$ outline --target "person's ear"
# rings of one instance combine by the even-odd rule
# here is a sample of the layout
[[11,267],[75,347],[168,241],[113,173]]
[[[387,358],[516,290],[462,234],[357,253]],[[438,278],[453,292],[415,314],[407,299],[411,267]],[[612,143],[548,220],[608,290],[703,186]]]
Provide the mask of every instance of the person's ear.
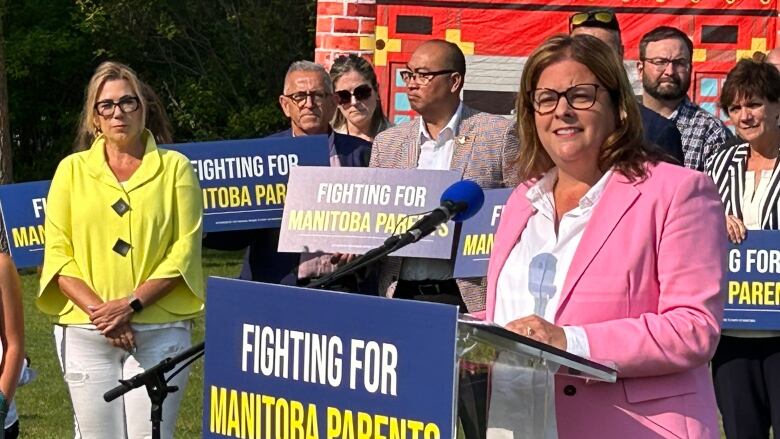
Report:
[[463,76],[458,72],[456,72],[451,74],[451,78],[453,79],[453,84],[451,88],[451,92],[453,93],[457,93],[462,89],[464,80]]

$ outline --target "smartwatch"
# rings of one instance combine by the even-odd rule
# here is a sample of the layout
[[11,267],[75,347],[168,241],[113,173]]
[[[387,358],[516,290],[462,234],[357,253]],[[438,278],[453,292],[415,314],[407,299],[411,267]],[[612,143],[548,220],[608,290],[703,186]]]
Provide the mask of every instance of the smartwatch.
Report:
[[135,297],[135,295],[131,295],[129,299],[130,299],[129,305],[131,309],[132,309],[134,313],[137,313],[143,310],[143,305],[140,300],[139,298]]

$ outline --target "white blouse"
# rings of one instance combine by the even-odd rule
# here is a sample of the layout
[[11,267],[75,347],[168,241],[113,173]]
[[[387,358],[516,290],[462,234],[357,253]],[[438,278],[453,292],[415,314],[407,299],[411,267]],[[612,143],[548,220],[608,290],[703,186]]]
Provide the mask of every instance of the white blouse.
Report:
[[[561,293],[572,260],[586,227],[612,173],[608,171],[580,200],[578,206],[563,215],[560,221],[557,236],[555,232],[555,207],[553,190],[557,177],[557,169],[553,168],[525,194],[535,210],[498,276],[494,322],[504,326],[514,320],[534,314],[554,323]],[[504,364],[493,369],[488,432],[488,438],[521,438],[543,434],[545,438],[557,438],[553,384],[553,373],[525,368],[521,365],[512,365],[511,359],[504,357]],[[580,327],[564,327],[568,352],[585,357],[589,357],[589,346],[585,330]],[[547,421],[539,425],[540,413],[546,414]]]

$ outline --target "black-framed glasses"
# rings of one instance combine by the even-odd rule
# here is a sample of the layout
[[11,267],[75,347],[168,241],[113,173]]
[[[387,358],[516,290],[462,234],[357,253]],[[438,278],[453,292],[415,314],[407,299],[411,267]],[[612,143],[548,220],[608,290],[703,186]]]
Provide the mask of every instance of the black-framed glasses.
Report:
[[543,115],[552,113],[557,107],[561,97],[565,98],[570,107],[579,110],[585,110],[591,108],[595,103],[598,90],[600,86],[597,84],[584,83],[575,85],[562,92],[546,88],[538,88],[529,92],[533,108],[538,114]]
[[362,101],[368,99],[373,94],[373,88],[367,84],[363,84],[354,88],[352,92],[345,90],[339,90],[335,92],[338,97],[340,105],[344,105],[352,103],[352,96],[354,96],[356,101]]
[[118,106],[122,113],[131,113],[139,109],[140,101],[136,96],[124,96],[117,101],[109,100],[104,100],[100,101],[95,104],[95,109],[98,113],[100,115],[104,117],[111,117],[114,113],[114,108]]
[[574,29],[587,23],[600,24],[612,29],[619,30],[619,26],[616,19],[614,12],[610,10],[595,10],[576,13],[570,16],[569,21],[569,29],[570,33]]
[[687,70],[691,65],[691,61],[685,58],[672,59],[660,57],[655,57],[653,58],[648,58],[642,59],[643,62],[647,62],[658,68],[660,70],[665,70],[668,65],[672,64],[674,70]]
[[446,70],[435,71],[429,72],[424,72],[408,70],[404,70],[400,72],[401,79],[407,84],[411,83],[413,81],[422,86],[426,86],[432,81],[434,77],[441,75],[455,73],[455,70],[448,69]]
[[311,98],[314,105],[321,105],[328,96],[330,96],[329,94],[322,91],[313,91],[309,92],[297,92],[289,94],[283,95],[285,97],[291,100],[299,106],[304,105],[308,98]]

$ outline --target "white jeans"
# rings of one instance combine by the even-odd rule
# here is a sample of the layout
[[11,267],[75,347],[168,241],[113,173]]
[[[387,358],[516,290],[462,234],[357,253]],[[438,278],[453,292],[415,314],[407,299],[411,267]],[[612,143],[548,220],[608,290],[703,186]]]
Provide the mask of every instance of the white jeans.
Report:
[[[54,333],[60,362],[73,405],[75,421],[75,437],[85,439],[125,438],[134,439],[151,439],[152,427],[150,419],[151,403],[144,386],[135,389],[109,403],[104,402],[103,394],[119,384],[118,379],[128,379],[155,365],[165,358],[173,356],[191,347],[191,329],[179,327],[134,331],[137,350],[134,355],[113,346],[97,330],[55,325]],[[162,438],[173,438],[179,407],[187,384],[189,367],[173,378],[168,384],[178,386],[180,390],[168,394],[163,405],[161,432]]]

